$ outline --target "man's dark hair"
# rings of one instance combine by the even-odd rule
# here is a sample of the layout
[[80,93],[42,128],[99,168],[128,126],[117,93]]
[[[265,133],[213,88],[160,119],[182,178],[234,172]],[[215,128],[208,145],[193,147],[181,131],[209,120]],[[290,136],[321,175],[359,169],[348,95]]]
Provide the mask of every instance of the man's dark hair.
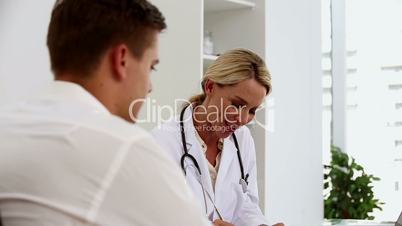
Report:
[[47,45],[50,53],[51,67],[55,75],[67,72],[86,76],[92,72],[98,65],[102,56],[106,50],[116,44],[123,43],[127,45],[130,51],[136,58],[140,59],[145,51],[154,41],[152,37],[155,32],[160,32],[166,28],[165,19],[161,12],[153,5],[145,0],[57,0],[53,9],[49,26],[47,40]]

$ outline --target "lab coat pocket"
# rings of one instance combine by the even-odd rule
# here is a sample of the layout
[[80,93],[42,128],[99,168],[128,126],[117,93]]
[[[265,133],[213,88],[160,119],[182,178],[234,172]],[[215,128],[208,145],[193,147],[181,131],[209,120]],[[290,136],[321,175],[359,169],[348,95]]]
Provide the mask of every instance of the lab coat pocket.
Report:
[[247,192],[244,192],[243,187],[240,183],[237,183],[233,182],[232,184],[234,195],[236,202],[236,209],[240,209],[244,202],[246,201],[247,197]]
[[254,204],[251,199],[249,195],[249,191],[244,192],[243,188],[241,184],[238,183],[234,185],[237,196],[239,200],[237,201],[236,212],[233,219],[232,223],[237,226],[252,226],[257,225],[266,224],[266,221],[263,216],[257,205]]

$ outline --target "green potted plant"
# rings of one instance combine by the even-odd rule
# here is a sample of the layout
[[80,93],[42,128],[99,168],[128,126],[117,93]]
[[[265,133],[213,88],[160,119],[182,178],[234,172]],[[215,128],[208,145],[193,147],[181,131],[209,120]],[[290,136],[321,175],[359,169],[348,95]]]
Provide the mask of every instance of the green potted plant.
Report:
[[373,220],[375,217],[368,215],[375,209],[382,210],[381,205],[385,204],[374,198],[372,182],[374,181],[379,181],[379,178],[366,173],[361,165],[357,164],[354,158],[349,157],[346,153],[342,152],[338,147],[332,146],[331,149],[331,160],[330,165],[324,165],[324,215],[326,219],[362,219]]

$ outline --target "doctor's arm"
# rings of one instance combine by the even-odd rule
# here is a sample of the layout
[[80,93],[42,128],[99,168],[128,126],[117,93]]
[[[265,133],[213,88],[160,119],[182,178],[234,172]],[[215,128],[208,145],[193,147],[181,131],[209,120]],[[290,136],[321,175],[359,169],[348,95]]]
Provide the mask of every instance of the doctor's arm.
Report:
[[[256,164],[252,164],[254,165],[254,169],[250,169],[250,176],[249,175],[250,180],[249,182],[247,195],[247,199],[243,204],[242,208],[244,216],[245,216],[243,225],[252,226],[258,225],[259,226],[266,226],[270,225],[265,217],[264,217],[262,212],[259,206],[258,190],[257,181]],[[282,223],[276,223],[278,224],[274,224],[271,226],[286,226]]]
[[259,206],[258,183],[257,184],[258,178],[257,174],[256,153],[254,141],[249,133],[249,139],[245,138],[246,142],[245,143],[245,149],[248,153],[247,163],[247,172],[244,173],[249,173],[249,178],[248,189],[246,199],[242,207],[242,215],[244,216],[244,220],[243,225],[251,226],[258,225],[284,226],[284,223],[273,224],[275,225],[269,224],[266,218],[263,214]]
[[232,224],[224,221],[222,220],[217,219],[217,221],[216,219],[213,223],[213,226],[236,226]]
[[241,140],[240,147],[241,155],[244,168],[244,172],[247,176],[248,173],[248,183],[247,190],[244,194],[242,189],[237,189],[236,192],[239,200],[238,204],[236,208],[235,218],[233,220],[234,225],[239,226],[248,226],[269,225],[266,219],[262,213],[259,207],[258,189],[257,182],[256,156],[255,151],[254,142],[248,129],[249,128],[244,128],[242,133],[238,133],[238,140]]

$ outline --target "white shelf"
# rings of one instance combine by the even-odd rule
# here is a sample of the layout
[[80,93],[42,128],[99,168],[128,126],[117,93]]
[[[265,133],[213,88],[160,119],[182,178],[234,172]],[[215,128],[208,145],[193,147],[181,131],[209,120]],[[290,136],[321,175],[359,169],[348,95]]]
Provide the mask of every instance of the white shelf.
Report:
[[208,55],[204,54],[203,56],[203,60],[208,62],[212,62],[216,60],[218,57],[219,56],[213,55]]
[[224,11],[228,10],[245,9],[251,9],[255,7],[255,3],[247,0],[204,0],[204,12],[209,12]]
[[381,69],[383,71],[391,71],[400,72],[398,71],[402,70],[402,65],[388,65],[386,66],[382,66]]

